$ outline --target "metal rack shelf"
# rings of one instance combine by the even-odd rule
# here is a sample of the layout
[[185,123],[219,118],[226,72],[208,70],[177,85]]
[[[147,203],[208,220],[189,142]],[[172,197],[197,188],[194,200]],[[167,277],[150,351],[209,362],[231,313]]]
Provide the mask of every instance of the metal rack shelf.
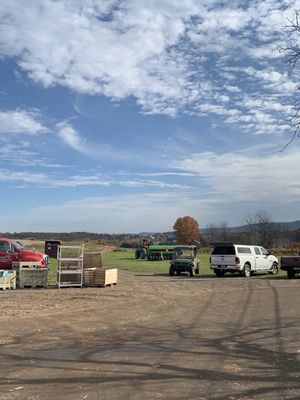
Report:
[[57,271],[57,284],[58,288],[65,287],[82,287],[83,283],[83,262],[84,244],[79,246],[58,246],[57,257],[57,262],[58,266]]

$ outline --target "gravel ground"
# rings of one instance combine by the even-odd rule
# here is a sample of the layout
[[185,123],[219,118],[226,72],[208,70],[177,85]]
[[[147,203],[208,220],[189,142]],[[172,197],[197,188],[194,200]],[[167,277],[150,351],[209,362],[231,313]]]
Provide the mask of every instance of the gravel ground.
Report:
[[300,279],[290,280],[285,279],[207,278],[180,276],[175,277],[141,274],[119,271],[119,281],[117,286],[102,288],[26,289],[0,292],[1,303],[0,324],[0,400],[13,400],[64,399],[68,400],[165,399],[213,399],[217,400],[300,399],[300,349],[299,338],[300,328],[299,295]]

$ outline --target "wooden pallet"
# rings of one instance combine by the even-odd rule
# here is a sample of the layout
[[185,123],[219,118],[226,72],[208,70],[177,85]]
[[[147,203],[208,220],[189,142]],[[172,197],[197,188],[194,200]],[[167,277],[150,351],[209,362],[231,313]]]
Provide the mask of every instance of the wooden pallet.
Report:
[[87,268],[89,269],[84,269],[83,274],[83,285],[89,287],[102,287],[117,285],[118,271],[116,268],[112,269],[92,268]]
[[40,269],[41,267],[41,266],[40,262],[36,261],[23,261],[21,262],[13,262],[12,264],[12,268],[13,270],[28,269],[28,268],[35,269]]

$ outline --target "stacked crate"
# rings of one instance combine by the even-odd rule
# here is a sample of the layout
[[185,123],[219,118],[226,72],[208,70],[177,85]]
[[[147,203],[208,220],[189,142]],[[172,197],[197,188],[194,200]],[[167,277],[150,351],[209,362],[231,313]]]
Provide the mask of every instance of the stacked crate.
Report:
[[110,285],[115,285],[117,282],[117,269],[103,269],[102,254],[99,252],[95,252],[93,253],[85,253],[83,260],[83,282],[84,286],[89,287],[104,287]]
[[18,288],[47,288],[48,284],[48,268],[42,268],[38,262],[15,262],[12,264],[12,268],[16,273],[16,284]]
[[12,289],[16,289],[16,271],[6,270],[0,270],[0,288],[1,290]]
[[87,251],[84,255],[83,262],[83,285],[87,287],[92,287],[97,286],[98,276],[99,272],[101,272],[103,267],[102,259],[102,255],[101,252],[91,252],[87,253]]

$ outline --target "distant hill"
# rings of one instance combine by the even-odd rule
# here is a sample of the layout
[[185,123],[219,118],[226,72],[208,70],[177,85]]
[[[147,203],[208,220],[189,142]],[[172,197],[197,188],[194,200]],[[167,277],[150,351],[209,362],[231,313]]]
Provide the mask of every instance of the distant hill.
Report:
[[[276,226],[279,228],[285,228],[289,230],[290,231],[294,231],[298,229],[300,229],[300,220],[296,220],[298,221],[286,222],[274,222],[275,226]],[[247,231],[248,227],[248,225],[241,225],[243,226],[233,227],[228,227],[227,230],[231,232],[242,232]]]
[[[296,220],[298,221],[286,222],[274,222],[275,226],[279,228],[284,228],[290,231],[294,231],[300,229],[300,220]],[[226,227],[226,231],[228,232],[237,233],[246,232],[248,229],[248,225],[240,225],[242,226],[230,227]],[[209,229],[207,228],[202,228],[201,230],[201,234],[204,235],[209,232]]]
[[[89,240],[97,240],[99,243],[104,242],[125,243],[138,242],[143,237],[152,237],[154,241],[165,242],[163,243],[174,241],[174,234],[172,231],[168,232],[146,232],[135,233],[110,234],[104,233],[80,232],[18,232],[11,233],[7,232],[0,233],[0,237],[4,237],[13,238],[21,240],[25,239],[30,240],[60,240],[68,242],[68,241]],[[279,228],[284,228],[292,232],[300,229],[300,220],[289,222],[279,222],[274,224]],[[247,232],[249,226],[245,225],[234,227],[226,227],[226,232],[236,233]],[[209,228],[201,228],[200,231],[203,236],[209,233]]]

